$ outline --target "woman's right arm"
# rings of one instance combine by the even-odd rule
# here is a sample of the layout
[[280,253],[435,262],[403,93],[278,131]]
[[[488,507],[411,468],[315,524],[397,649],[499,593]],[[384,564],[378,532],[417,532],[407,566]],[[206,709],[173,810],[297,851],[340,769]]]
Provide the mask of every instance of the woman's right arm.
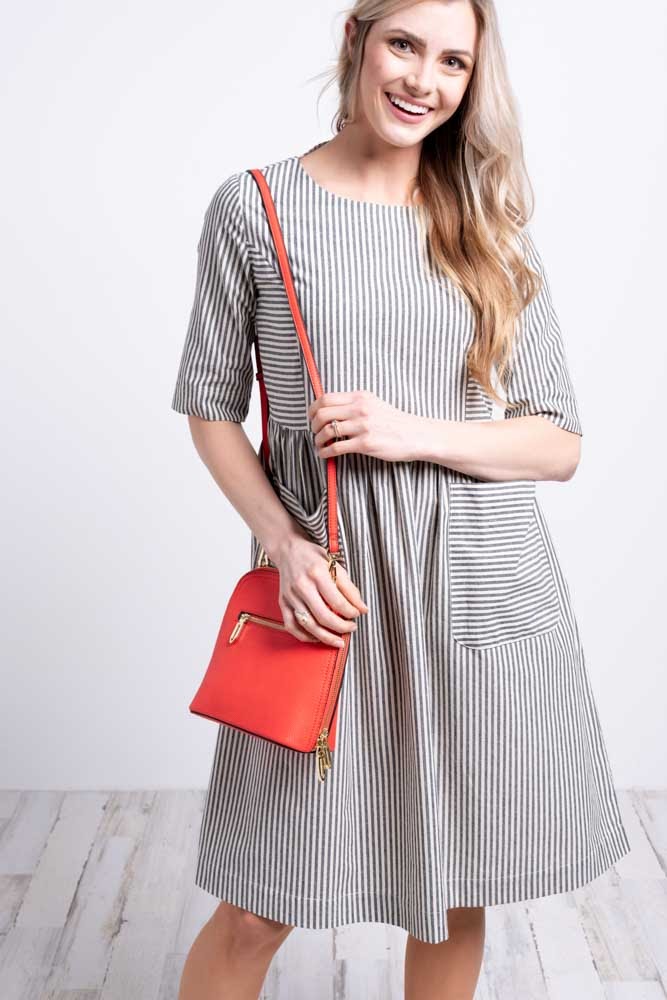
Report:
[[[353,619],[367,610],[359,590],[349,577],[343,565],[337,563],[335,583],[329,573],[325,548],[312,541],[284,507],[267,478],[258,456],[240,423],[228,420],[208,420],[189,414],[188,421],[195,448],[217,484],[263,546],[269,558],[280,571],[280,607],[287,630],[303,641],[322,641],[334,645],[343,645],[339,635],[356,629]],[[296,621],[292,610],[304,608],[310,612],[311,620],[307,628]]]
[[[340,642],[340,634],[354,629],[353,617],[364,605],[358,590],[338,563],[335,583],[330,576],[325,549],[311,541],[280,501],[242,427],[248,414],[254,381],[252,354],[255,306],[257,293],[240,196],[240,174],[232,174],[217,188],[207,208],[198,245],[198,261],[194,298],[172,403],[174,410],[187,415],[195,447],[218,485],[257,538],[280,573],[280,607],[287,630],[304,641]],[[292,608],[309,610],[311,618],[307,628],[295,620]]]

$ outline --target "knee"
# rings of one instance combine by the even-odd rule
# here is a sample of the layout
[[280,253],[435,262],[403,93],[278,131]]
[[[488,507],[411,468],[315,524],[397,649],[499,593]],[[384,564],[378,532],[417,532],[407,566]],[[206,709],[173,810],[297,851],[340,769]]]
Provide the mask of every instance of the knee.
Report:
[[455,907],[447,909],[447,921],[456,927],[476,926],[485,922],[485,909],[482,905],[475,907]]
[[247,952],[261,952],[267,950],[273,951],[283,942],[293,928],[291,925],[276,921],[224,901],[218,905],[212,916],[211,920],[230,947]]

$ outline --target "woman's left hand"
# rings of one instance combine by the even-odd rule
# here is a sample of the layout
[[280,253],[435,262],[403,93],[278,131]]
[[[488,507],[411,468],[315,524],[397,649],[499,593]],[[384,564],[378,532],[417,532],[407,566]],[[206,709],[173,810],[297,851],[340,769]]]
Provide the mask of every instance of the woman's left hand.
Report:
[[[327,392],[312,403],[307,411],[318,455],[323,459],[351,452],[361,453],[386,461],[412,461],[416,451],[417,416],[398,409],[366,389],[352,392]],[[331,421],[336,419],[338,427],[338,434],[346,440],[336,440]]]

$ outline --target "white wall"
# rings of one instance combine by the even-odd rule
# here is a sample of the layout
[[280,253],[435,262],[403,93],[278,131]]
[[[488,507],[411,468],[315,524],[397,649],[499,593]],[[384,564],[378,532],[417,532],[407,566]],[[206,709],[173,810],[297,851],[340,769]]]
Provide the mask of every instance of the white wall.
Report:
[[[53,788],[205,786],[216,728],[186,708],[204,669],[231,586],[249,564],[249,531],[212,481],[191,444],[186,419],[169,408],[194,288],[196,246],[205,206],[227,174],[302,152],[330,134],[333,89],[315,106],[322,80],[309,82],[334,56],[343,10],[332,2],[268,4],[134,2],[107,6],[63,0],[6,9],[3,36],[2,276],[4,533],[1,787]],[[572,482],[537,487],[570,585],[617,785],[667,785],[664,730],[665,676],[664,268],[666,142],[665,137],[667,7],[659,0],[649,0],[632,19],[620,2],[536,4],[530,0],[501,0],[500,11],[537,202],[534,226],[551,279],[584,424],[583,459]],[[256,445],[260,438],[258,393],[246,429]]]

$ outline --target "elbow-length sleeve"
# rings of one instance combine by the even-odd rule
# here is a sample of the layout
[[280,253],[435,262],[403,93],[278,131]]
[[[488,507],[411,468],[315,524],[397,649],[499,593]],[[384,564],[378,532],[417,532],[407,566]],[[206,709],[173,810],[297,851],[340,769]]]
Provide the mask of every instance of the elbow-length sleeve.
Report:
[[206,211],[197,250],[198,256],[195,292],[172,402],[172,410],[210,420],[228,420],[242,423],[248,415],[253,384],[254,372],[251,352],[254,326],[254,284],[239,193],[239,174],[233,174],[222,183],[213,196]]
[[541,287],[535,298],[523,310],[519,317],[509,368],[503,381],[507,402],[516,404],[513,408],[505,407],[504,418],[532,415],[543,415],[559,427],[583,435],[577,401],[568,367],[559,321],[553,305],[549,283],[542,260],[528,229],[524,228],[522,233],[526,263],[541,276]]

